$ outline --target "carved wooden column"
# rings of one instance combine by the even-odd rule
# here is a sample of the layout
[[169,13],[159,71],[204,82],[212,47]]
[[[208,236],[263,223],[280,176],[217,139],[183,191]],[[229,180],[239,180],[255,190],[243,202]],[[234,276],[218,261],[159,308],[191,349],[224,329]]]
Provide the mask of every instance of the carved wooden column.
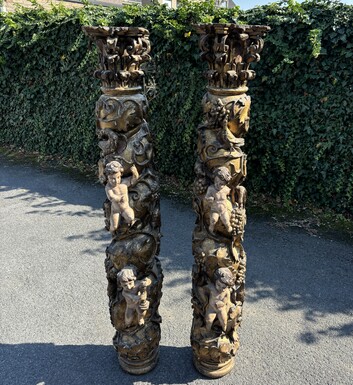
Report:
[[102,81],[102,94],[96,105],[97,132],[101,154],[99,162],[99,179],[104,184],[107,197],[104,206],[106,229],[112,233],[112,243],[107,247],[105,264],[108,282],[108,292],[111,321],[116,330],[113,343],[118,355],[121,367],[129,373],[140,374],[150,371],[157,364],[159,348],[161,319],[158,313],[163,278],[160,262],[156,257],[159,252],[160,236],[159,184],[153,161],[153,149],[151,135],[146,121],[147,101],[142,92],[141,86],[144,73],[140,68],[141,64],[150,60],[149,32],[145,28],[122,27],[83,27],[84,31],[98,48],[100,69],[93,74]]
[[191,341],[195,366],[204,375],[215,378],[223,376],[234,367],[234,355],[239,347],[238,328],[241,323],[246,265],[246,255],[242,245],[246,215],[245,209],[246,189],[241,185],[246,175],[246,155],[242,150],[245,135],[249,127],[250,97],[246,93],[248,89],[247,82],[255,77],[255,72],[249,69],[250,63],[259,61],[263,43],[262,38],[270,27],[227,24],[206,24],[194,26],[200,37],[201,58],[208,62],[209,70],[205,73],[208,80],[208,91],[202,100],[204,120],[198,129],[198,157],[195,165],[194,206],[198,216],[193,235],[193,253],[195,260],[193,267],[193,321],[191,333]]

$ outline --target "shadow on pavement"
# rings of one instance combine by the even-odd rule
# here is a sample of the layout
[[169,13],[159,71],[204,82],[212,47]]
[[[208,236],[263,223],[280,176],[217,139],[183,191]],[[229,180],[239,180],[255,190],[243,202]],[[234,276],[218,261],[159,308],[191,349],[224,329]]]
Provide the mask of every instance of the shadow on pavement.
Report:
[[[103,201],[105,196],[104,191],[92,178],[83,179],[82,175],[78,173],[76,175],[72,172],[66,174],[55,170],[42,169],[37,165],[26,163],[22,164],[17,161],[13,161],[0,153],[0,179],[1,181],[0,192],[8,192],[12,194],[4,199],[9,201],[22,200],[29,204],[33,209],[30,213],[50,214],[58,216],[62,215],[87,216],[98,216],[97,212],[87,209],[80,209],[76,211],[72,211],[65,209],[65,205],[72,205],[89,206],[96,210],[101,210]],[[98,200],[102,196],[103,200]]]
[[[278,311],[288,313],[289,318],[291,313],[300,310],[303,315],[303,325],[313,326],[316,331],[306,331],[301,334],[299,341],[309,344],[315,343],[323,336],[336,337],[353,336],[353,323],[346,322],[347,318],[353,315],[353,298],[351,294],[353,290],[352,268],[353,264],[353,252],[351,246],[343,242],[312,236],[300,230],[281,230],[271,227],[271,221],[249,223],[245,245],[248,254],[247,293],[246,301],[253,303],[258,303],[272,299]],[[322,319],[336,314],[336,323],[322,329],[320,325]],[[340,313],[343,318],[341,323],[337,323],[337,317]]]
[[34,343],[32,344],[18,344],[12,345],[6,344],[0,345],[1,365],[0,381],[2,385],[65,385],[109,385],[114,384],[125,385],[143,382],[149,382],[154,385],[165,384],[185,384],[202,377],[193,367],[191,359],[191,347],[177,347],[161,346],[160,359],[158,365],[152,372],[139,376],[129,374],[121,370],[117,359],[117,355],[112,346],[88,345],[66,345],[60,346],[49,343]]

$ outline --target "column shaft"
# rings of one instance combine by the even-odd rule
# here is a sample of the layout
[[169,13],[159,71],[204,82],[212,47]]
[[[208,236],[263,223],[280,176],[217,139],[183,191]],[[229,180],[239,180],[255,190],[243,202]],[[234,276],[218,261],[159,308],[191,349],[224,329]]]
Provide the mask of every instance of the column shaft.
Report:
[[111,321],[116,330],[113,343],[118,355],[121,367],[129,373],[138,374],[146,373],[156,365],[158,359],[161,319],[158,313],[163,275],[158,257],[160,241],[159,181],[154,167],[152,138],[146,121],[147,101],[142,92],[141,84],[144,74],[140,67],[142,63],[149,61],[150,44],[148,31],[144,28],[124,27],[83,27],[84,31],[96,45],[98,50],[100,67],[94,75],[102,81],[102,94],[96,105],[96,116],[98,145],[101,150],[99,165],[99,178],[105,187],[107,198],[103,205],[106,228],[112,234],[112,243],[107,247],[105,264],[108,282],[108,292]]
[[230,24],[205,24],[195,26],[200,38],[201,57],[208,63],[209,68],[206,74],[208,81],[208,91],[202,100],[204,119],[198,130],[197,160],[195,166],[196,179],[194,185],[194,208],[197,214],[197,220],[193,235],[193,253],[195,260],[193,267],[193,289],[192,293],[193,317],[191,336],[194,364],[201,373],[212,378],[222,377],[233,368],[235,353],[239,347],[238,328],[241,322],[244,297],[244,289],[246,266],[246,255],[242,244],[246,219],[246,189],[242,184],[246,176],[246,155],[243,151],[244,137],[249,128],[250,98],[247,94],[247,82],[255,77],[255,72],[249,69],[250,63],[260,61],[259,53],[263,47],[262,37],[269,28],[265,26],[250,26]]

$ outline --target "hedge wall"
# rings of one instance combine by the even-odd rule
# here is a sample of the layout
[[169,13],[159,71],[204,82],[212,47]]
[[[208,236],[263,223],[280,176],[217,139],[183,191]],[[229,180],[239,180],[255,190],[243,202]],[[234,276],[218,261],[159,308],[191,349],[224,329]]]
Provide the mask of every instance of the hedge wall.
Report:
[[146,7],[128,6],[123,9],[97,7],[88,5],[81,9],[69,10],[58,5],[48,12],[38,6],[33,10],[22,9],[12,14],[0,14],[0,114],[2,121],[0,132],[0,143],[14,145],[47,154],[54,154],[92,164],[98,159],[93,112],[95,103],[99,95],[99,83],[93,79],[92,74],[97,62],[96,51],[87,49],[87,40],[81,31],[81,25],[137,25],[147,27],[151,32],[153,62],[147,68],[146,89],[150,98],[150,124],[155,136],[158,162],[161,173],[175,176],[187,184],[192,180],[195,149],[195,130],[201,119],[201,101],[206,82],[202,76],[204,64],[199,61],[198,38],[192,31],[192,23],[226,21],[270,25],[272,30],[267,37],[261,62],[256,65],[257,78],[250,85],[250,93],[253,99],[251,125],[246,148],[249,155],[249,188],[256,192],[262,192],[281,197],[284,202],[295,201],[312,202],[317,206],[334,208],[337,212],[353,213],[353,145],[353,90],[352,85],[353,73],[351,64],[353,55],[353,8],[334,1],[306,1],[300,5],[292,1],[255,8],[249,11],[215,9],[212,3],[189,3],[185,0],[176,11],[158,5]]
[[337,212],[353,213],[353,72],[352,68],[353,52],[353,7],[330,1],[313,1],[300,4],[295,3],[285,9],[276,4],[247,12],[247,20],[251,23],[258,22],[271,25],[272,31],[267,37],[261,63],[257,69],[258,76],[252,87],[253,107],[251,132],[248,138],[252,174],[251,179],[252,189],[278,195],[285,201],[293,200],[312,202],[318,206],[334,208]]

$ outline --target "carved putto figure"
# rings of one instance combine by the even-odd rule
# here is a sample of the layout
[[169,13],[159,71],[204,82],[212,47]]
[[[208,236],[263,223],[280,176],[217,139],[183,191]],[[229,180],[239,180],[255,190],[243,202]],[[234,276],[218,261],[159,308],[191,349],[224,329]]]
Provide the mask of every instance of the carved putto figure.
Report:
[[232,190],[227,186],[231,179],[231,175],[229,171],[226,167],[218,167],[214,172],[214,184],[209,186],[206,193],[205,200],[211,205],[210,210],[210,221],[209,230],[212,234],[214,232],[214,228],[219,219],[220,219],[230,234],[232,230],[229,213],[227,207],[228,198]]
[[113,233],[118,229],[120,216],[121,215],[128,224],[131,225],[135,222],[135,217],[133,209],[129,206],[128,186],[133,185],[139,177],[139,173],[134,165],[131,168],[132,177],[122,179],[123,167],[118,161],[113,161],[108,163],[105,169],[108,180],[105,189],[107,197],[111,203],[110,226],[110,232]]
[[212,327],[214,321],[217,317],[223,331],[225,332],[227,328],[227,324],[228,314],[231,307],[234,306],[231,301],[231,289],[234,285],[234,278],[232,272],[227,268],[218,268],[214,274],[214,278],[215,284],[211,283],[207,285],[209,292],[209,299],[205,314],[206,330],[210,331]]
[[139,326],[144,325],[145,321],[145,317],[150,303],[147,299],[147,287],[151,285],[151,281],[148,277],[142,280],[137,280],[137,271],[136,267],[132,265],[128,265],[121,270],[117,275],[117,279],[119,283],[123,290],[122,294],[125,299],[126,303],[125,318],[125,323],[126,327],[130,327],[132,325],[135,313],[137,314],[137,321]]

